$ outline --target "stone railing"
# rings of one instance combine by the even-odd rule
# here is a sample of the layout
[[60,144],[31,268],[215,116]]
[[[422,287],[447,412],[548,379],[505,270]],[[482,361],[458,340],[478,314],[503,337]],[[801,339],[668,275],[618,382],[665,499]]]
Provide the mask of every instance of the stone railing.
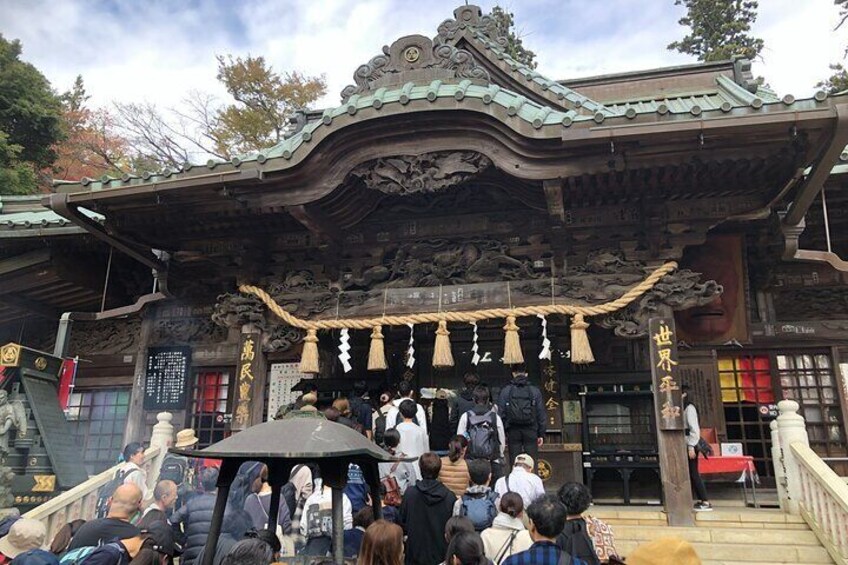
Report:
[[804,418],[797,413],[800,405],[790,400],[783,400],[777,404],[780,414],[772,428],[772,439],[777,448],[772,452],[777,456],[774,461],[781,509],[788,513],[801,515],[838,565],[848,565],[848,485],[810,448]]
[[[24,514],[23,517],[42,521],[47,528],[47,539],[49,543],[61,527],[68,522],[77,519],[89,520],[95,517],[99,489],[114,478],[120,464],[91,477],[86,481],[44,503]],[[170,423],[172,418],[172,414],[163,412],[157,415],[158,422],[154,427],[150,447],[145,451],[143,467],[147,469],[149,487],[153,486],[167,450],[173,443],[173,427]]]

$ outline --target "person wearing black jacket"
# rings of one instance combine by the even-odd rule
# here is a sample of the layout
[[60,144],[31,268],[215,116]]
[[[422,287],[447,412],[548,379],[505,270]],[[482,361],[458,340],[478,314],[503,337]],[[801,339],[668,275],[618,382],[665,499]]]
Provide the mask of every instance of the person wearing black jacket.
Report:
[[460,392],[456,398],[455,405],[455,410],[451,416],[454,427],[458,425],[459,418],[464,414],[473,409],[475,403],[473,396],[474,389],[479,383],[479,378],[474,372],[467,372],[463,379],[465,388]]
[[524,365],[515,365],[512,370],[513,380],[501,390],[498,401],[498,409],[506,430],[507,442],[510,460],[521,454],[528,454],[534,461],[538,460],[538,447],[542,445],[546,428],[546,414],[541,392],[538,387],[531,385]]
[[588,565],[600,565],[600,561],[595,551],[593,542],[587,530],[587,524],[582,514],[588,509],[591,503],[591,495],[587,487],[580,483],[568,482],[559,489],[557,496],[566,509],[567,513],[566,522],[563,530],[556,540],[557,545],[573,557],[581,560]]
[[216,499],[216,487],[219,473],[217,468],[210,467],[204,469],[201,473],[200,480],[203,493],[192,498],[172,515],[169,522],[173,524],[184,523],[184,533],[186,537],[186,541],[181,561],[185,565],[190,565],[194,564],[201,550],[204,546],[210,530]]
[[441,460],[437,454],[428,451],[420,457],[419,463],[422,479],[413,486],[409,487],[404,494],[398,516],[399,522],[407,536],[407,544],[405,554],[405,565],[431,565],[442,562],[446,553],[447,545],[444,534],[446,522],[452,517],[456,497],[447,487],[437,480],[441,467]]

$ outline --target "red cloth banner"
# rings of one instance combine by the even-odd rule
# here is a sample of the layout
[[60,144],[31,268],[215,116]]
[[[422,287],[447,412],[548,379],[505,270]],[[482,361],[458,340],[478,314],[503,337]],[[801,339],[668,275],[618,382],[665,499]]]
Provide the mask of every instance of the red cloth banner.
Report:
[[78,365],[78,358],[66,359],[63,362],[59,380],[58,397],[60,406],[63,411],[67,409],[70,395],[75,378]]
[[698,463],[698,469],[701,475],[706,475],[728,473],[740,473],[747,470],[755,472],[755,469],[752,456],[737,456],[731,457],[713,456],[707,459],[699,458]]

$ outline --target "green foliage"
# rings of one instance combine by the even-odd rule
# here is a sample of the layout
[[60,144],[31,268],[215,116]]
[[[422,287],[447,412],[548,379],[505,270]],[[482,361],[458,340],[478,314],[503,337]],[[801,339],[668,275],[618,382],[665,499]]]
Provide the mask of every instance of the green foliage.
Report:
[[280,142],[283,138],[289,120],[297,109],[304,109],[326,93],[326,82],[324,77],[307,77],[297,72],[279,74],[268,65],[263,57],[236,58],[219,56],[217,77],[236,102],[220,108],[213,123],[209,124],[208,136],[215,143],[215,153],[229,155],[261,150]]
[[53,92],[47,79],[32,65],[20,60],[21,46],[19,41],[8,41],[0,34],[0,193],[23,194],[37,191],[36,172],[49,167],[57,157],[53,146],[62,136],[60,124],[61,106],[59,99]]
[[22,146],[9,143],[8,135],[0,131],[0,194],[23,195],[36,193],[38,189],[35,172],[31,163],[21,162],[20,157]]
[[750,35],[751,25],[756,21],[758,2],[754,0],[675,0],[675,5],[684,6],[688,14],[679,20],[679,25],[690,27],[690,33],[681,40],[669,44],[667,48],[695,56],[701,61],[713,61],[726,60],[736,56],[752,59],[758,56],[764,47],[763,40]]
[[521,35],[515,32],[514,14],[497,5],[493,7],[490,15],[495,21],[499,31],[499,35],[506,38],[507,43],[505,49],[508,55],[517,61],[523,63],[533,70],[538,66],[535,60],[536,54],[532,51],[524,47]]
[[829,94],[836,94],[836,93],[848,90],[848,70],[840,63],[828,65],[833,73],[829,78],[816,84],[816,88],[820,88]]

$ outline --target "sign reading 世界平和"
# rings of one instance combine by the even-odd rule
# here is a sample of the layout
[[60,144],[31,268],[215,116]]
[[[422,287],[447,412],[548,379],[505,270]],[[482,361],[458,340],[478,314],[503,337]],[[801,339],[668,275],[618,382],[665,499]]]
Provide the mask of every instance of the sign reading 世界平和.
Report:
[[650,318],[649,323],[650,353],[653,389],[660,430],[680,430],[684,429],[681,389],[677,376],[678,358],[676,342],[676,332],[673,318]]
[[185,409],[188,378],[191,361],[191,348],[183,346],[165,346],[161,347],[148,347],[143,405],[145,410],[180,410]]

